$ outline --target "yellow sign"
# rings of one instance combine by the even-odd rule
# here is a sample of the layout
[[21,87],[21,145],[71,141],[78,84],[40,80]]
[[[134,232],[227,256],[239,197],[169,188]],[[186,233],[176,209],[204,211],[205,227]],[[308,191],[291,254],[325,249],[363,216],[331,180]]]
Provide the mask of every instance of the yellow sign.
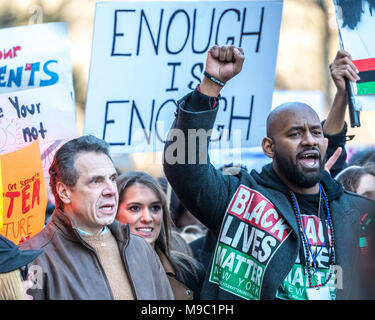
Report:
[[44,224],[47,201],[47,194],[46,185],[43,173],[42,163],[40,153],[39,141],[38,140],[30,145],[17,151],[6,154],[0,156],[3,194],[3,222],[0,226],[0,234],[17,244],[21,242],[23,236],[27,239],[31,237],[42,230]]

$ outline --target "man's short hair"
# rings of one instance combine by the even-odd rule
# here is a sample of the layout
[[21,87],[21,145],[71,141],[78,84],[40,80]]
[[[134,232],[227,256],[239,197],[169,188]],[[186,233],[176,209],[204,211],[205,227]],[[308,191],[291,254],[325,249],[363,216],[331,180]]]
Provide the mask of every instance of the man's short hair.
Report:
[[106,155],[112,160],[109,150],[110,147],[108,143],[91,135],[86,135],[69,141],[62,146],[56,153],[49,170],[50,178],[50,187],[55,199],[56,208],[63,209],[63,204],[57,193],[56,186],[57,182],[61,182],[70,187],[74,187],[78,179],[79,175],[75,168],[74,164],[78,154],[88,152],[104,153]]

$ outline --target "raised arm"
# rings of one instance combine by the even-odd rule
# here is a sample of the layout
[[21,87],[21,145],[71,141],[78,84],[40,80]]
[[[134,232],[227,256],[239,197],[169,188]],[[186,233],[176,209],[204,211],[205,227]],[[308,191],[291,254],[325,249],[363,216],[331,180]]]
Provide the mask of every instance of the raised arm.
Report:
[[238,181],[235,177],[223,175],[210,164],[207,150],[211,133],[216,117],[218,109],[218,97],[224,84],[241,71],[244,58],[242,49],[231,46],[218,47],[214,46],[209,50],[206,61],[205,76],[198,88],[179,101],[175,120],[168,136],[163,155],[163,164],[165,175],[184,206],[209,228],[213,230],[220,227],[221,219],[227,205],[226,200],[229,196],[230,191]]
[[[238,48],[233,46],[225,46],[219,47],[214,45],[208,52],[206,62],[205,75],[200,86],[201,92],[208,96],[218,97],[223,86],[214,80],[216,79],[225,84],[228,81],[241,72],[244,59],[244,54],[242,48]],[[210,76],[214,77],[210,81]]]
[[330,65],[330,73],[336,87],[336,94],[331,108],[326,120],[324,121],[323,128],[324,133],[328,140],[327,158],[328,158],[335,154],[337,149],[341,147],[341,154],[337,158],[330,171],[333,177],[343,169],[345,168],[346,154],[345,148],[346,140],[347,126],[345,122],[345,116],[347,104],[346,101],[346,87],[348,81],[355,82],[360,79],[357,74],[358,70],[352,62],[351,54],[343,50],[339,50],[334,60]]
[[359,72],[352,61],[351,55],[347,52],[343,50],[339,50],[334,60],[330,65],[330,70],[331,76],[337,89],[335,97],[330,111],[323,127],[324,133],[331,135],[336,134],[342,131],[344,127],[345,122],[346,102],[346,79],[352,82],[356,82],[359,78],[357,74]]

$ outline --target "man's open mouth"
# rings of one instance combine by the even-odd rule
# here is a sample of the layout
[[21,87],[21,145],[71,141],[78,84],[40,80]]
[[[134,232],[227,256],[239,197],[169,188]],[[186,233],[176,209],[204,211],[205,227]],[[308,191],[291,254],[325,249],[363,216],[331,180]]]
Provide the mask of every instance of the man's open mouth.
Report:
[[100,211],[104,213],[111,214],[113,213],[115,209],[115,205],[111,204],[107,204],[103,205],[99,207]]
[[297,158],[298,163],[303,167],[309,169],[314,169],[319,167],[320,165],[320,152],[315,150],[307,150],[309,151],[305,151],[298,153]]

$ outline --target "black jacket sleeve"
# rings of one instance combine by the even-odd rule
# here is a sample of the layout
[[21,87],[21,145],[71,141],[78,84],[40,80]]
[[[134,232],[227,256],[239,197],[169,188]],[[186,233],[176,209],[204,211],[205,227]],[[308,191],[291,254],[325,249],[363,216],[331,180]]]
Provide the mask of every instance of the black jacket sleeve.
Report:
[[[341,171],[347,167],[346,161],[347,155],[345,147],[347,139],[347,125],[345,122],[343,129],[339,133],[332,135],[331,135],[324,133],[324,136],[328,139],[327,158],[328,159],[332,156],[337,149],[338,147],[342,147],[342,153],[333,166],[330,171],[332,177],[334,177]],[[322,126],[324,125],[325,121],[324,119],[322,122]]]
[[239,183],[238,179],[233,176],[224,175],[211,164],[208,155],[208,148],[211,130],[212,129],[216,118],[218,107],[218,101],[195,90],[180,100],[177,107],[176,118],[168,135],[167,141],[165,145],[163,157],[163,164],[164,172],[169,182],[184,206],[204,224],[210,229],[218,234],[220,228],[222,219],[229,201],[230,190],[233,190],[234,185]]

